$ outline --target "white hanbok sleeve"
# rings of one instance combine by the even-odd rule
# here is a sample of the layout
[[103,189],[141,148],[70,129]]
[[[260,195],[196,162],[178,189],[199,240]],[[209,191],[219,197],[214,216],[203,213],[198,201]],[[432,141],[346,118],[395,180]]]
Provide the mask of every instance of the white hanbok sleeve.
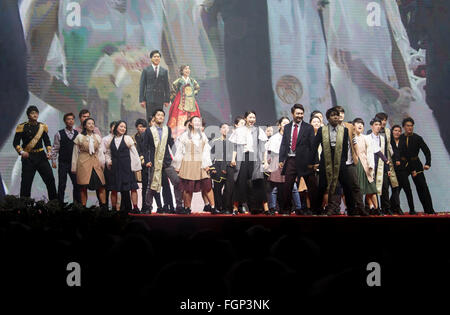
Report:
[[375,153],[373,149],[373,143],[372,139],[370,135],[364,135],[363,138],[365,142],[367,159],[369,168],[374,169],[375,165],[374,153]]
[[137,151],[136,146],[133,140],[130,136],[125,136],[125,142],[126,144],[129,148],[130,152],[131,166],[131,170],[134,172],[142,170],[140,157]]
[[100,150],[104,153],[105,159],[106,164],[109,165],[112,161],[110,147],[112,140],[110,141],[108,141],[110,137],[107,136],[102,139],[102,143],[101,148]]
[[179,170],[181,166],[181,163],[185,154],[186,150],[185,149],[185,139],[187,138],[186,134],[181,134],[178,139],[178,143],[176,147],[176,152],[172,162],[172,166],[173,166],[175,170]]
[[206,142],[203,148],[202,157],[202,168],[210,167],[212,165],[211,154],[211,147],[208,142],[206,136],[204,136],[204,141],[206,138]]
[[74,140],[74,143],[72,155],[72,160],[71,171],[72,173],[76,173],[77,169],[77,164],[79,153],[79,149],[78,145],[80,139],[78,135]]
[[[100,163],[101,168],[104,169],[105,163],[105,155],[103,151],[100,145],[100,147],[97,153],[97,157]],[[102,140],[100,136],[96,134],[95,135],[96,139],[101,143]]]

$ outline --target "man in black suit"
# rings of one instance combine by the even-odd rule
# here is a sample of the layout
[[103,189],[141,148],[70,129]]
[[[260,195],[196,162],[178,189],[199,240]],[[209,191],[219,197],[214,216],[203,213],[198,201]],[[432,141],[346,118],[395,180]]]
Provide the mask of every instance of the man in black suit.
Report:
[[141,75],[140,84],[140,103],[143,108],[146,108],[147,118],[149,118],[152,112],[157,109],[163,109],[163,105],[167,107],[169,103],[170,96],[170,92],[167,69],[160,66],[161,54],[158,50],[153,50],[150,54],[152,65],[144,69]]
[[319,129],[315,138],[314,150],[316,151],[319,145],[322,145],[322,150],[319,168],[319,199],[321,204],[324,195],[327,201],[327,205],[325,209],[327,215],[335,215],[340,213],[339,209],[340,205],[340,196],[336,196],[336,186],[338,182],[342,186],[347,203],[348,215],[368,215],[365,211],[361,193],[354,169],[353,161],[349,164],[349,152],[351,154],[348,129],[343,125],[339,123],[340,112],[335,108],[331,108],[325,113],[329,124],[320,128]]
[[[171,194],[170,186],[168,184],[167,177],[174,186],[174,191],[176,202],[176,212],[180,214],[185,213],[182,204],[182,193],[179,187],[180,180],[175,170],[171,165],[172,157],[169,149],[174,145],[171,129],[167,126],[163,125],[165,116],[164,112],[160,109],[156,109],[153,114],[155,125],[146,129],[143,137],[142,148],[144,159],[144,171],[148,171],[148,183],[146,191],[145,205],[143,205],[142,212],[147,212],[151,213],[154,193],[163,189],[163,194]],[[173,205],[169,205],[167,213],[174,213]],[[163,146],[159,152],[157,147]],[[160,156],[157,155],[160,151]]]
[[[314,130],[311,125],[303,121],[304,111],[303,105],[299,104],[295,104],[291,109],[293,121],[285,126],[279,154],[280,168],[282,168],[282,174],[285,175],[285,182],[283,192],[281,212],[285,214],[289,214],[291,209],[291,202],[293,185],[296,179],[303,177],[307,185],[310,196],[311,204],[313,210],[318,210],[317,197],[317,185],[314,178],[312,165],[315,159],[314,155],[317,150],[314,150]],[[312,214],[310,209],[295,209],[296,214],[303,214],[305,215]]]

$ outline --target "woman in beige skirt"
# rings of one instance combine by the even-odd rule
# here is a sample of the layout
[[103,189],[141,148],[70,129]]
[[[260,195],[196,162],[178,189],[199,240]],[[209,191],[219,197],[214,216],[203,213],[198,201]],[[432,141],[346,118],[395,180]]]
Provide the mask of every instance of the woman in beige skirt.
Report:
[[192,193],[201,191],[206,197],[212,208],[211,213],[214,214],[218,213],[215,207],[214,197],[212,189],[211,179],[209,173],[210,167],[212,164],[210,153],[211,149],[206,136],[202,131],[202,120],[197,116],[193,116],[188,126],[189,130],[178,137],[178,145],[172,165],[178,173],[180,178],[180,188],[183,192],[183,197],[185,209],[185,215],[191,212]]
[[94,134],[95,122],[93,118],[88,118],[83,123],[83,131],[75,138],[72,159],[72,172],[77,174],[77,183],[81,188],[81,201],[83,206],[86,206],[87,200],[87,190],[95,190],[97,191],[101,207],[105,207],[106,200],[105,185],[105,180],[103,170],[105,159],[103,152],[101,149],[101,139],[99,135]]

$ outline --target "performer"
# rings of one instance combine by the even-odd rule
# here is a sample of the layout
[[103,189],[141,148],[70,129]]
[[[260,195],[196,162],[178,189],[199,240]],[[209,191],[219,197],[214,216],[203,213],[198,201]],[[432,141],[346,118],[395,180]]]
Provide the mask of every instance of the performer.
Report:
[[[143,207],[143,212],[147,212],[151,213],[154,195],[161,191],[161,187],[166,190],[171,194],[170,187],[164,187],[163,177],[167,176],[170,180],[174,188],[174,192],[176,203],[176,207],[175,211],[181,214],[185,212],[182,203],[182,194],[180,188],[180,178],[171,165],[172,161],[172,157],[169,149],[174,146],[174,142],[170,128],[163,125],[165,117],[164,110],[156,109],[153,114],[155,125],[147,129],[144,134],[143,147],[145,165],[148,173],[148,182],[145,201],[147,201]],[[173,209],[168,208],[169,213],[174,213]]]
[[[392,192],[391,197],[389,200],[389,193],[382,194],[380,198],[381,200],[381,204],[387,205],[389,202],[390,206],[389,208],[390,212],[402,215],[403,213],[399,206],[399,199],[397,204],[396,198],[399,194],[399,185],[394,166],[394,163],[392,163],[392,159],[393,151],[391,143],[392,138],[391,135],[391,130],[387,126],[388,119],[388,115],[384,112],[380,112],[375,115],[381,122],[381,126],[380,133],[385,139],[386,144],[388,149],[386,152],[386,158],[390,161],[389,168],[390,173],[387,184],[388,184],[387,191],[390,185]],[[390,204],[391,199],[394,197],[395,205]],[[368,130],[367,134],[369,134],[373,131]]]
[[150,54],[150,58],[152,63],[149,67],[145,68],[142,72],[140,80],[140,95],[139,97],[141,106],[146,109],[147,116],[148,118],[155,109],[163,109],[163,104],[166,108],[169,103],[170,91],[168,77],[168,70],[160,66],[161,54],[158,50],[153,50]]
[[408,173],[405,167],[405,163],[401,159],[399,147],[399,140],[402,133],[402,128],[398,125],[394,125],[392,128],[392,132],[391,145],[393,149],[393,153],[392,158],[399,185],[398,189],[393,192],[390,200],[392,208],[401,210],[400,203],[400,192],[402,188],[406,195],[408,203],[409,209],[409,214],[412,215],[416,214],[412,192],[408,178]]
[[[343,126],[348,129],[349,139],[348,147],[349,151],[347,155],[347,159],[345,169],[346,176],[350,177],[351,181],[358,183],[358,180],[356,164],[358,164],[358,158],[355,147],[355,142],[354,138],[355,136],[354,127],[352,123],[345,122],[345,109],[341,106],[335,106],[334,108],[338,110],[339,114],[339,124]],[[358,213],[352,213],[350,214],[363,215],[368,215],[365,210],[364,205],[362,202],[363,198],[362,194],[360,189],[352,189],[352,193],[349,195],[352,199],[343,198],[344,202],[347,207],[347,212],[355,211]],[[356,210],[351,208],[349,205],[356,205]],[[343,197],[345,196],[340,192],[339,194]],[[336,202],[340,203],[340,200],[336,200]],[[360,188],[360,186],[358,185],[355,187]]]
[[[336,187],[339,182],[343,189],[344,195],[347,202],[348,215],[366,215],[363,204],[360,190],[355,173],[352,169],[354,161],[350,159],[351,153],[348,129],[339,123],[339,111],[335,108],[331,108],[326,112],[326,116],[329,123],[319,129],[315,138],[315,142],[314,146],[317,151],[318,146],[322,144],[322,153],[320,158],[319,173],[319,200],[326,204],[326,215],[335,215],[339,214],[340,196],[336,196]],[[347,164],[350,160],[351,164]]]
[[64,197],[67,179],[68,174],[70,178],[73,186],[73,202],[81,203],[80,190],[77,184],[76,177],[71,171],[73,147],[74,145],[74,140],[78,134],[78,131],[74,130],[75,116],[73,113],[68,113],[63,116],[63,120],[66,126],[65,128],[58,131],[55,135],[52,150],[52,167],[57,168],[56,162],[58,159],[58,199],[62,205],[64,202]]
[[213,183],[214,198],[217,210],[225,214],[232,214],[232,203],[231,196],[233,181],[234,169],[229,165],[232,159],[233,145],[227,138],[229,127],[227,123],[221,123],[220,130],[221,136],[211,141],[211,154],[213,165],[211,168],[211,176]]
[[[16,131],[13,142],[13,145],[17,152],[22,158],[22,169],[20,193],[20,197],[30,197],[32,184],[36,171],[38,171],[46,186],[49,200],[57,199],[57,195],[54,178],[51,167],[48,161],[51,157],[51,143],[48,134],[48,127],[45,123],[38,122],[39,112],[38,108],[32,105],[27,108],[26,113],[28,117],[28,122],[21,123],[16,127]],[[45,155],[43,142],[47,151]]]
[[[144,134],[146,129],[148,125],[147,121],[141,118],[136,120],[135,125],[137,131],[135,135],[132,136],[143,168],[145,164],[144,158],[143,147],[142,141],[143,143]],[[142,185],[141,194],[142,201],[142,205],[146,204],[145,203],[145,198],[146,188],[148,183],[148,179],[147,172],[141,170],[136,172],[136,177],[139,184],[139,181]]]
[[[242,204],[243,203],[237,203],[233,202],[234,200],[233,201],[235,194],[236,194],[234,190],[236,186],[235,179],[236,167],[230,163],[230,166],[233,172],[229,179],[230,183],[230,187],[232,187],[232,191],[228,191],[229,195],[227,198],[231,198],[230,201],[232,205],[233,210],[233,214],[241,213],[242,214],[246,213],[246,212]],[[241,116],[236,116],[234,120],[234,127],[229,138],[230,139],[236,139],[236,133],[239,127],[244,127],[246,123],[244,118]],[[233,150],[234,152],[235,148],[236,144],[232,142],[234,145]]]
[[184,128],[183,128],[185,121],[195,116],[201,117],[196,98],[200,87],[196,80],[190,77],[190,69],[189,65],[182,65],[180,68],[180,75],[182,76],[172,83],[172,93],[173,101],[169,113],[168,125],[172,130],[175,138],[179,136],[183,132]]
[[[278,199],[278,205],[282,205],[282,197],[285,179],[285,176],[280,174],[282,170],[279,166],[279,152],[284,132],[284,127],[291,121],[286,117],[281,117],[278,122],[279,132],[271,137],[266,144],[268,165],[267,170],[270,174],[268,178],[268,183],[270,187],[269,212],[268,214],[272,215],[275,214]],[[294,184],[292,192],[292,196],[295,205],[295,209],[300,209],[301,205],[299,192],[296,185]]]
[[388,144],[385,137],[380,133],[381,127],[381,121],[379,118],[375,117],[370,123],[372,131],[370,135],[372,142],[373,149],[375,162],[374,163],[375,175],[377,191],[377,194],[381,196],[386,195],[388,197],[380,198],[381,204],[381,213],[379,209],[375,209],[372,214],[393,214],[390,210],[389,193],[389,180],[390,174],[389,165],[391,162],[386,156],[390,144]]
[[[230,136],[230,141],[235,144],[231,165],[236,167],[234,179],[236,183],[234,194],[234,209],[239,204],[247,203],[251,213],[256,214],[261,213],[261,210],[268,211],[267,195],[264,185],[263,165],[267,162],[264,161],[265,153],[265,144],[267,140],[267,136],[263,130],[255,125],[256,121],[256,113],[253,111],[248,111],[243,115],[247,125],[236,129],[234,135]],[[251,180],[252,188],[248,187]]]
[[[401,159],[405,164],[406,169],[411,175],[425,213],[430,214],[435,214],[430,193],[428,187],[424,174],[424,170],[429,170],[431,166],[431,153],[427,145],[424,141],[422,137],[414,133],[414,125],[415,123],[413,119],[409,117],[404,119],[402,123],[404,130],[404,134],[400,136],[398,145],[400,152]],[[424,153],[426,160],[425,165],[422,164],[418,156],[420,149]]]
[[76,173],[77,179],[77,184],[80,185],[81,195],[81,202],[83,206],[86,206],[87,200],[87,190],[96,190],[101,208],[106,210],[105,180],[103,170],[105,159],[103,151],[101,147],[101,137],[94,133],[95,127],[95,122],[93,118],[88,118],[83,121],[83,131],[75,137],[72,158],[72,173]]
[[[83,122],[88,118],[90,118],[90,114],[89,110],[85,109],[81,109],[83,110],[80,110],[79,115],[80,125],[75,128],[75,130],[79,133],[81,133],[83,130]],[[98,127],[96,125],[94,129],[94,134],[98,135],[98,136],[102,137],[102,135]]]
[[[285,214],[290,214],[291,204],[291,195],[293,186],[296,179],[303,177],[308,189],[310,199],[313,203],[311,206],[313,211],[318,211],[319,207],[317,203],[317,184],[313,176],[314,153],[317,152],[317,148],[314,149],[314,128],[303,120],[304,114],[304,108],[302,104],[294,104],[291,109],[293,121],[284,127],[284,132],[279,152],[279,166],[282,170],[282,175],[285,175],[285,185],[283,191],[283,203],[279,212]],[[311,209],[295,209],[296,215],[312,215]]]
[[364,121],[360,118],[355,118],[353,122],[355,134],[355,144],[354,148],[358,158],[357,171],[358,182],[361,190],[361,193],[365,195],[365,198],[369,208],[369,213],[374,211],[374,209],[378,209],[377,190],[374,175],[375,162],[373,152],[373,148],[371,136],[367,135],[364,135]]
[[114,136],[111,142],[107,143],[106,157],[106,165],[111,171],[111,204],[112,202],[113,212],[117,203],[117,194],[120,190],[122,196],[131,194],[131,200],[133,208],[131,213],[138,213],[140,212],[137,206],[137,191],[138,187],[135,172],[142,170],[141,161],[134,142],[132,138],[126,134],[127,132],[127,124],[123,121],[118,121],[113,132]]
[[183,197],[185,208],[185,214],[191,214],[192,193],[200,191],[206,195],[211,206],[211,213],[216,214],[220,212],[215,208],[214,195],[212,189],[211,180],[209,174],[210,168],[212,164],[210,155],[211,151],[206,135],[201,131],[202,125],[202,121],[200,117],[194,116],[191,120],[189,127],[189,131],[181,136],[179,149],[178,147],[172,164],[180,178],[180,187],[183,192]]

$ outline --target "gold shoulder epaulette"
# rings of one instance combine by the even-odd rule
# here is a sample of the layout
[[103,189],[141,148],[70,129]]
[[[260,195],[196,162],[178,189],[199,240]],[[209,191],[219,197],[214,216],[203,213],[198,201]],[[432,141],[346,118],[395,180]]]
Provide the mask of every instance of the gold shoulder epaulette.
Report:
[[25,123],[26,122],[22,123],[18,125],[17,125],[16,129],[16,133],[20,133],[23,132],[24,127]]
[[44,130],[47,134],[48,132],[48,125],[46,125],[46,124],[41,122],[40,125],[41,123],[44,127]]

